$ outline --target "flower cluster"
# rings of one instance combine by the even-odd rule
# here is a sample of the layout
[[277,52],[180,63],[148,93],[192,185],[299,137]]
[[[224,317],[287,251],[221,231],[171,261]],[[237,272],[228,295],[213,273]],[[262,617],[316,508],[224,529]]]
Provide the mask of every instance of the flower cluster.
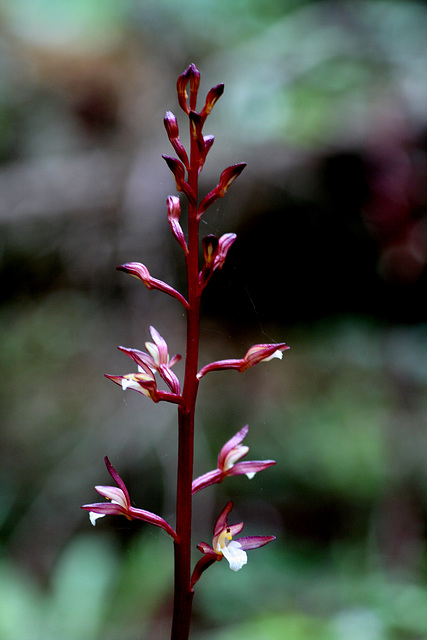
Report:
[[212,204],[223,197],[245,168],[246,163],[232,164],[223,170],[216,185],[198,202],[198,180],[215,137],[202,133],[205,122],[225,88],[221,83],[210,90],[200,111],[196,108],[201,75],[193,63],[179,77],[177,83],[178,104],[188,119],[191,145],[187,151],[181,141],[177,117],[169,110],[163,119],[166,132],[176,156],[162,156],[175,179],[176,190],[187,200],[187,223],[181,227],[181,201],[178,195],[170,195],[166,202],[168,224],[184,255],[187,277],[187,291],[184,295],[167,283],[151,275],[146,265],[138,262],[128,262],[116,268],[136,278],[149,290],[155,289],[171,296],[183,306],[187,319],[187,339],[183,385],[172,369],[182,356],[169,357],[168,344],[154,327],[150,327],[151,341],[145,343],[145,351],[121,346],[120,350],[132,359],[137,370],[127,374],[105,376],[125,390],[133,390],[157,403],[163,401],[176,404],[178,413],[178,463],[176,524],[175,528],[158,515],[132,506],[126,485],[106,457],[105,462],[107,469],[117,486],[95,486],[96,491],[108,501],[83,505],[92,523],[106,515],[121,515],[130,520],[141,520],[163,529],[174,539],[175,561],[175,588],[172,639],[188,638],[193,587],[209,566],[225,557],[233,571],[241,569],[247,562],[247,551],[260,547],[274,540],[274,536],[235,537],[243,529],[243,522],[229,525],[227,519],[233,505],[230,501],[221,512],[214,527],[212,545],[200,541],[197,547],[202,555],[191,574],[191,525],[192,495],[231,476],[245,475],[249,478],[275,464],[274,460],[242,460],[250,450],[243,442],[248,433],[247,424],[226,442],[219,452],[216,468],[193,480],[194,416],[199,383],[208,372],[233,369],[242,372],[259,363],[281,358],[288,347],[285,343],[252,345],[242,358],[224,359],[208,363],[198,371],[200,304],[202,294],[215,272],[222,268],[236,239],[236,233],[226,233],[218,237],[212,234],[200,239],[199,232],[201,218]]

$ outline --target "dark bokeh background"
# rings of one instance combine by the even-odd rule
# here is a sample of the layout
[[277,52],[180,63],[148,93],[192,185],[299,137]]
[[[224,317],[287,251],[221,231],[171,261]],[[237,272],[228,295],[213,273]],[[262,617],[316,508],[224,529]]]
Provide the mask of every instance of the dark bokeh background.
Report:
[[275,458],[279,464],[252,479],[234,478],[195,497],[195,542],[209,539],[217,515],[229,498],[234,501],[234,521],[245,520],[245,534],[276,534],[277,542],[250,554],[248,566],[234,575],[223,562],[209,570],[197,586],[192,637],[202,640],[419,640],[427,637],[426,517],[427,513],[427,357],[426,304],[427,220],[427,5],[423,2],[362,1],[358,2],[144,0],[0,1],[0,370],[0,637],[5,640],[136,640],[168,637],[172,582],[172,546],[158,529],[110,518],[92,528],[79,505],[96,500],[94,484],[109,484],[102,457],[107,454],[127,482],[135,504],[173,520],[176,447],[176,411],[115,387],[102,374],[129,372],[129,361],[114,348],[119,344],[142,349],[153,324],[167,340],[172,353],[185,351],[185,323],[179,304],[114,270],[117,263],[142,260],[153,275],[183,288],[183,260],[167,225],[165,201],[175,184],[160,154],[171,153],[162,122],[166,108],[178,113],[175,78],[193,61],[202,72],[201,94],[222,81],[227,89],[205,126],[216,139],[203,175],[202,189],[211,189],[225,165],[246,160],[248,167],[227,195],[204,215],[202,231],[219,234],[235,230],[238,236],[224,267],[208,288],[203,307],[201,362],[242,355],[253,342],[285,341],[292,346],[283,359],[248,371],[211,374],[201,386],[196,444],[196,472],[212,469],[221,445],[248,422],[250,458]]

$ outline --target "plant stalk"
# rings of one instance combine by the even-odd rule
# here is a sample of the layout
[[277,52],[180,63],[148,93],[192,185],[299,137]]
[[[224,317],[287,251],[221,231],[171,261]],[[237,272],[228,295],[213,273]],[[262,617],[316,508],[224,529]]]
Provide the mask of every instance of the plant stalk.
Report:
[[178,539],[174,544],[175,564],[174,593],[174,603],[171,640],[187,640],[189,636],[192,610],[193,590],[191,586],[192,489],[194,449],[194,428],[195,410],[198,387],[197,373],[198,369],[200,307],[199,268],[199,222],[197,218],[197,202],[199,155],[196,142],[191,137],[190,167],[188,173],[188,182],[195,196],[194,201],[188,204],[188,252],[186,259],[188,290],[187,331],[187,341],[184,386],[182,395],[184,401],[178,409],[178,458],[177,481],[176,528]]

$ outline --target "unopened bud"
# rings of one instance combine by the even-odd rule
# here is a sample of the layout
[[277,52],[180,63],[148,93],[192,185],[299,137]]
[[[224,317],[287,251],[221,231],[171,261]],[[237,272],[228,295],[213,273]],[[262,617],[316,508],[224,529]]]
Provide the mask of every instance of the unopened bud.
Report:
[[201,112],[201,116],[204,121],[211,112],[215,104],[220,97],[223,93],[224,89],[224,84],[220,84],[210,89],[207,95],[205,104]]
[[202,239],[203,252],[205,261],[206,268],[211,268],[214,266],[214,262],[216,257],[218,248],[219,240],[216,235],[208,235]]
[[[188,115],[190,111],[196,111],[197,96],[200,80],[200,73],[194,64],[190,64],[188,68],[179,76],[177,83],[178,102],[183,111]],[[187,105],[188,95],[186,88],[189,82],[190,84],[190,95],[189,106]]]

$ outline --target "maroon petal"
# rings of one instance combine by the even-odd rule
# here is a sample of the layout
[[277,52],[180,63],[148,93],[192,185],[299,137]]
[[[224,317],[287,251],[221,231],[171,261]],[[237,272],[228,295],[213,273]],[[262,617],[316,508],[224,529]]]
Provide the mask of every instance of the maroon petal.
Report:
[[133,359],[134,362],[139,366],[144,369],[147,373],[152,372],[152,370],[156,368],[156,364],[151,356],[137,349],[127,348],[119,345],[118,349],[126,354]]
[[201,490],[213,484],[221,482],[224,476],[223,472],[219,469],[215,469],[193,480],[192,487],[192,495]]
[[80,507],[83,509],[92,512],[104,515],[122,515],[127,516],[128,511],[120,505],[110,502],[104,502],[100,503],[87,504]]
[[[177,83],[178,101],[180,106],[188,116],[190,110],[195,110],[200,79],[200,74],[196,66],[192,63],[179,77]],[[188,96],[186,88],[189,82],[190,84],[190,108],[188,107],[187,102]]]
[[201,116],[204,121],[209,114],[210,114],[214,106],[223,93],[224,89],[224,84],[222,83],[209,90],[207,95],[205,104],[201,112]]
[[160,375],[164,381],[169,387],[174,394],[180,394],[180,385],[179,381],[177,377],[170,368],[169,366],[164,365],[160,365],[158,370]]
[[214,266],[214,270],[222,268],[224,264],[227,254],[230,248],[236,239],[236,234],[232,233],[227,233],[220,237],[218,244],[218,249],[215,257]]
[[186,254],[188,253],[188,249],[183,231],[179,221],[181,210],[180,202],[178,196],[168,196],[167,201],[168,221],[175,239],[176,238]]
[[216,187],[203,198],[198,207],[198,218],[200,219],[203,214],[209,206],[211,206],[216,199],[224,197],[225,194],[231,185],[247,165],[244,163],[239,163],[228,167],[222,172],[218,183]]
[[250,427],[246,424],[242,429],[235,434],[230,440],[225,443],[221,450],[219,454],[217,463],[218,469],[222,469],[224,465],[225,460],[230,451],[240,444],[246,436]]
[[265,545],[274,540],[275,540],[275,536],[251,536],[249,537],[245,537],[237,539],[236,538],[236,542],[239,542],[244,550],[249,550],[261,547]]
[[227,519],[228,515],[232,509],[233,505],[232,501],[229,501],[223,510],[220,514],[216,522],[214,530],[214,538],[218,536],[225,529],[227,525]]
[[230,470],[227,471],[227,476],[234,476],[246,474],[251,473],[257,473],[277,463],[276,461],[270,460],[266,460],[264,461],[247,461],[239,462],[233,465]]
[[119,475],[110,462],[107,456],[105,456],[104,461],[106,465],[108,471],[111,476],[119,487],[123,492],[126,498],[127,504],[130,505],[130,499],[128,491],[126,486],[124,482]]
[[206,554],[212,554],[217,555],[213,548],[211,546],[204,542],[200,542],[197,546],[197,549],[203,553]]

